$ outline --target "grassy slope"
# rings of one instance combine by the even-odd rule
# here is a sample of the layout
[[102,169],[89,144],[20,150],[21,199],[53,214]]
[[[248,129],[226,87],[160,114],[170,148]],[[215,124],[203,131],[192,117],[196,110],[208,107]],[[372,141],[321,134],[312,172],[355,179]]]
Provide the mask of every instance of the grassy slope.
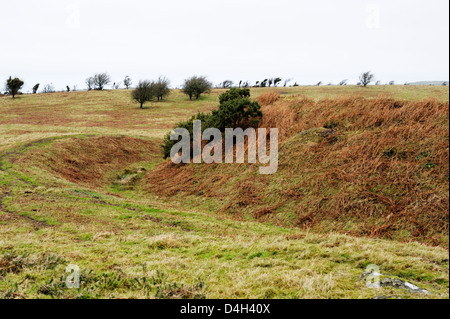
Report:
[[[264,107],[261,127],[278,127],[280,131],[279,171],[270,177],[258,174],[258,165],[190,165],[179,167],[168,164],[162,164],[148,174],[141,187],[148,192],[158,192],[171,198],[178,197],[214,211],[219,209],[244,219],[257,219],[285,226],[294,226],[321,232],[338,231],[348,234],[406,241],[416,240],[424,243],[448,247],[448,135],[448,102],[442,103],[432,100],[415,102],[386,99],[338,98],[315,101],[301,97],[284,99]],[[264,105],[267,94],[259,98]]]
[[[198,101],[189,102],[177,91],[166,102],[149,105],[148,109],[140,110],[130,102],[127,91],[62,93],[21,97],[13,101],[9,98],[0,98],[0,154],[2,166],[0,173],[0,268],[0,298],[17,297],[136,297],[281,298],[368,298],[381,295],[415,298],[420,297],[397,290],[385,289],[379,291],[367,289],[358,277],[368,264],[379,264],[383,272],[402,277],[431,291],[434,298],[448,298],[448,253],[446,249],[418,244],[345,236],[333,232],[323,235],[235,218],[216,209],[194,205],[188,209],[184,197],[163,198],[120,187],[113,183],[129,168],[141,166],[150,169],[162,160],[154,154],[145,155],[148,149],[156,149],[159,140],[176,122],[200,111],[207,111],[217,105],[218,90]],[[376,87],[365,90],[352,87],[278,88],[287,95],[305,94],[315,99],[350,92],[373,97],[381,93],[397,98],[415,100],[432,95],[448,101],[448,88],[434,87]],[[83,284],[81,290],[67,290],[63,283],[65,267],[71,263],[81,267]],[[68,172],[62,169],[66,166],[78,173],[90,168],[85,180],[67,180]],[[104,158],[94,150],[107,148],[105,143],[117,144],[122,153],[113,153],[114,146]],[[143,139],[154,146],[131,139],[121,142],[119,135]],[[110,135],[111,140],[97,140],[96,136]],[[257,89],[252,92],[255,97],[265,90]],[[55,159],[55,164],[43,163]],[[127,153],[136,150],[132,157]]]

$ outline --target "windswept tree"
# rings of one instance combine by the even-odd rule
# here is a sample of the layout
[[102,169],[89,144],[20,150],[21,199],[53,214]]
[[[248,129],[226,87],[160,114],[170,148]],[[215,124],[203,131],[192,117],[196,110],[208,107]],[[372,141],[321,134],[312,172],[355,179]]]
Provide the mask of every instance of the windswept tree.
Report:
[[17,95],[24,84],[24,82],[18,78],[14,78],[14,79],[10,76],[8,80],[7,78],[6,84],[6,88],[9,94],[12,95],[12,98],[15,98],[15,95]]
[[159,77],[157,81],[153,83],[154,90],[155,90],[154,94],[157,98],[158,101],[162,100],[170,94],[170,82],[167,78],[163,77]]
[[368,87],[366,86],[370,84],[370,83],[374,81],[375,78],[373,74],[369,71],[361,74],[359,78],[361,84],[360,85],[364,87]]
[[66,91],[69,92],[70,92],[70,88],[68,84],[66,87]]
[[140,104],[140,107],[142,110],[144,103],[151,101],[152,101],[155,96],[155,86],[154,82],[146,81],[140,81],[137,86],[132,92],[132,96],[133,100],[134,100]]
[[277,85],[283,80],[279,77],[278,77],[274,79],[273,82],[275,87],[279,86]]
[[132,83],[132,82],[131,78],[127,75],[126,77],[125,75],[124,82],[123,80],[124,85],[127,90],[131,87]]
[[94,85],[96,90],[103,90],[105,86],[111,82],[111,80],[110,76],[106,73],[101,73],[97,74],[93,77],[94,81]]
[[261,87],[266,87],[268,83],[269,79],[264,79],[260,84]]
[[320,86],[324,83],[321,81],[320,81],[316,84],[316,86]]
[[212,87],[212,83],[208,81],[206,77],[202,76],[193,76],[192,78],[186,79],[182,87],[182,92],[187,95],[189,96],[190,100],[192,100],[192,98],[199,99],[201,95],[201,94],[206,93],[210,91]]
[[89,91],[93,89],[94,89],[94,77],[88,77],[85,81],[86,87],[87,85],[87,90]]
[[391,81],[390,80],[389,85],[395,85],[395,81]]
[[39,88],[40,84],[38,83],[35,85],[34,85],[32,90],[33,94],[36,94]]
[[[228,89],[232,87],[234,83],[232,83],[234,82],[230,80],[226,80],[219,84],[220,87],[225,89],[229,88]],[[242,81],[241,81],[239,85],[243,84],[242,83]]]
[[290,79],[285,79],[283,86],[285,87],[289,86],[287,85],[292,81],[291,77]]
[[346,79],[344,80],[343,80],[338,84],[341,86],[343,86],[347,85],[347,81],[349,80]]

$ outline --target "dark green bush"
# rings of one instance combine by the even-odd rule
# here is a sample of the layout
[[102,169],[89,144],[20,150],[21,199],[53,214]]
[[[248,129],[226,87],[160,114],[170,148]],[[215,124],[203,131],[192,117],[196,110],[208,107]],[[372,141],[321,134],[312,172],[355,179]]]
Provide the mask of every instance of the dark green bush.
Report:
[[[243,89],[233,88],[222,94],[219,97],[220,104],[219,105],[218,110],[213,110],[210,114],[199,113],[187,121],[179,122],[176,126],[176,128],[185,128],[190,132],[191,143],[193,139],[193,123],[196,119],[202,121],[202,132],[208,128],[216,128],[223,132],[224,132],[226,128],[235,128],[240,127],[244,129],[250,126],[257,124],[262,116],[261,108],[258,102],[250,100],[250,89]],[[181,136],[178,140],[172,141],[170,138],[170,132],[165,137],[162,145],[164,157],[165,159],[169,158],[172,147],[181,140]]]

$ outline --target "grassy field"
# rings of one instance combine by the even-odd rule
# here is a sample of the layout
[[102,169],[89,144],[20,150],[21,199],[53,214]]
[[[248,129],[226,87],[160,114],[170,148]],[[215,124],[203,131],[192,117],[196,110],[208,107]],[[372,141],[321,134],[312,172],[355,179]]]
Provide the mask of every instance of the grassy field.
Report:
[[[175,89],[166,101],[147,104],[143,110],[131,101],[129,91],[121,90],[22,95],[14,99],[0,96],[0,298],[372,298],[378,296],[405,298],[449,298],[449,290],[448,218],[441,209],[448,206],[448,164],[444,167],[442,160],[448,157],[448,88],[425,86],[374,86],[369,88],[329,86],[266,89],[252,88],[252,97],[257,98],[273,89],[281,95],[279,109],[288,112],[281,118],[289,120],[293,104],[300,100],[310,102],[300,105],[294,121],[282,126],[292,128],[282,142],[291,145],[281,157],[281,175],[268,180],[253,176],[253,169],[234,165],[230,168],[197,166],[178,169],[163,161],[159,145],[163,137],[179,121],[216,108],[221,90],[214,90],[197,101],[190,101]],[[425,222],[418,218],[416,228],[401,227],[393,232],[362,234],[352,230],[364,224],[352,220],[349,231],[292,222],[297,217],[294,213],[302,202],[318,206],[316,196],[326,197],[333,206],[337,186],[301,195],[293,187],[314,178],[314,168],[305,166],[309,160],[320,164],[315,171],[324,171],[334,165],[342,165],[343,169],[354,169],[340,155],[344,146],[351,147],[388,132],[391,139],[413,156],[419,150],[413,142],[423,140],[420,145],[431,159],[407,162],[396,153],[387,166],[375,168],[393,173],[381,178],[389,180],[405,174],[417,192],[424,209],[429,209],[441,227],[433,233],[421,232],[414,236],[413,231]],[[299,131],[310,130],[330,118],[344,137],[327,150],[325,161],[313,156],[295,161],[307,147],[323,146],[329,140],[291,140]],[[414,294],[393,288],[369,289],[359,278],[369,264],[379,265],[382,273],[402,278],[429,291],[429,295]],[[395,101],[412,116],[403,115],[403,122],[426,123],[427,131],[413,125],[403,132],[392,130],[393,119],[379,125],[368,120],[375,115],[365,106],[378,101]],[[363,207],[376,207],[373,214],[398,213],[414,208],[414,203],[401,201],[409,195],[398,187],[374,194],[370,201],[360,198]],[[66,289],[65,270],[70,263],[81,268],[81,289]],[[355,169],[355,175],[338,181],[341,196],[357,192],[351,186],[357,176],[370,179]],[[352,101],[354,122],[343,121],[350,116],[347,110],[328,101]],[[253,184],[266,190],[260,198],[247,199]],[[289,191],[289,200],[278,206],[278,198],[282,191]],[[377,205],[385,199],[399,210],[391,211]],[[267,121],[280,113],[267,107]],[[273,215],[261,210],[268,207],[279,213]],[[341,214],[352,210],[347,206],[342,206]],[[240,206],[228,205],[239,203],[242,198],[248,200]],[[212,186],[219,190],[217,194],[210,194]],[[411,139],[403,144],[404,137],[406,133]],[[432,96],[433,102],[420,102]],[[287,179],[296,173],[299,179]],[[255,206],[252,200],[266,204]],[[312,190],[316,185],[302,185]]]

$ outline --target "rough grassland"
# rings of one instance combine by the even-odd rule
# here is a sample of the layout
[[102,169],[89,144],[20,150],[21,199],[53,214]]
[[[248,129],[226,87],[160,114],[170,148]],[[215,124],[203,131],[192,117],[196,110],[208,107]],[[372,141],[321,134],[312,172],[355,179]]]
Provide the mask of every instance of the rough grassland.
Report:
[[[189,101],[177,90],[165,102],[148,104],[143,111],[130,101],[129,91],[79,92],[20,96],[14,100],[9,97],[0,97],[0,298],[325,298],[371,298],[382,295],[404,298],[448,298],[448,251],[445,245],[432,246],[417,242],[406,242],[361,236],[355,237],[333,231],[317,232],[313,229],[292,228],[270,219],[243,218],[241,212],[232,214],[201,194],[166,196],[153,189],[147,179],[164,166],[159,151],[160,138],[178,122],[200,111],[209,111],[218,105],[218,89],[198,101]],[[431,96],[442,102],[448,101],[448,88],[438,87],[382,86],[365,89],[350,87],[319,87],[277,88],[285,103],[298,99],[299,93],[315,101],[345,95],[375,98],[381,96],[398,100],[418,101]],[[417,295],[391,288],[369,289],[358,278],[369,263],[379,265],[383,273],[403,278],[429,291],[431,295]],[[65,287],[65,268],[71,263],[81,268],[81,289],[70,290]],[[253,89],[252,96],[257,97],[271,90]],[[236,185],[245,185],[245,181],[235,180]]]

